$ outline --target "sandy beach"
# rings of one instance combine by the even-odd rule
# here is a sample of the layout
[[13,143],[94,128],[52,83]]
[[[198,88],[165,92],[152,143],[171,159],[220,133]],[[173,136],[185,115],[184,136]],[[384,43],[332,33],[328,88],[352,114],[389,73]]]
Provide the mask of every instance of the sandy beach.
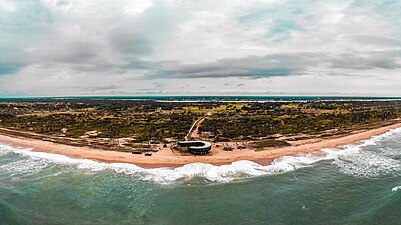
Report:
[[0,142],[6,143],[11,145],[31,148],[35,151],[39,151],[60,154],[75,158],[82,158],[111,163],[131,163],[146,168],[169,167],[176,167],[191,163],[199,162],[217,165],[229,164],[229,163],[240,160],[250,160],[265,165],[269,164],[276,158],[284,156],[296,155],[300,153],[307,153],[321,150],[323,148],[329,148],[338,147],[371,138],[371,137],[385,133],[392,129],[401,128],[401,123],[397,123],[390,125],[373,129],[355,131],[348,135],[340,137],[336,137],[329,139],[322,139],[311,143],[279,148],[273,148],[262,151],[256,151],[248,149],[241,150],[227,151],[222,150],[222,147],[216,147],[212,148],[212,155],[202,156],[182,156],[176,155],[168,148],[162,149],[151,156],[137,155],[125,152],[109,151],[101,150],[85,147],[77,147],[40,140],[0,135]]

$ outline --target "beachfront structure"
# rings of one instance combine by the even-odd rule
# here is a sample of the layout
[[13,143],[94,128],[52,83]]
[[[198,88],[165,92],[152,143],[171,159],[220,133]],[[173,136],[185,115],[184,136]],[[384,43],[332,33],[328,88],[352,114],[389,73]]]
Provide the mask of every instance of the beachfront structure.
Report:
[[211,149],[211,143],[203,141],[180,141],[182,142],[178,142],[177,145],[179,147],[187,147],[189,152],[196,155],[204,155],[209,153]]

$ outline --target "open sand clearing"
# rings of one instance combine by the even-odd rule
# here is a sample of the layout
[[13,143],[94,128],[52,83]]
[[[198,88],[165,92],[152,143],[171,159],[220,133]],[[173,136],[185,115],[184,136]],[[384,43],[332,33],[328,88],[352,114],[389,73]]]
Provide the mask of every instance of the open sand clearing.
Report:
[[228,164],[235,161],[242,160],[250,160],[265,165],[271,163],[273,159],[283,156],[294,155],[311,152],[318,151],[324,148],[338,147],[344,145],[371,138],[371,137],[385,133],[392,129],[401,128],[401,123],[395,124],[369,130],[356,131],[346,136],[329,139],[322,139],[313,143],[306,143],[301,145],[278,148],[273,148],[258,152],[249,149],[230,151],[224,151],[222,146],[212,148],[212,155],[202,156],[183,156],[175,155],[169,148],[165,148],[155,153],[151,156],[137,155],[125,152],[108,151],[95,149],[86,147],[77,147],[40,140],[14,137],[0,135],[0,141],[14,145],[31,148],[35,151],[40,151],[60,154],[76,158],[82,158],[106,162],[121,163],[131,163],[145,168],[168,167],[176,167],[191,163],[199,162],[217,165]]

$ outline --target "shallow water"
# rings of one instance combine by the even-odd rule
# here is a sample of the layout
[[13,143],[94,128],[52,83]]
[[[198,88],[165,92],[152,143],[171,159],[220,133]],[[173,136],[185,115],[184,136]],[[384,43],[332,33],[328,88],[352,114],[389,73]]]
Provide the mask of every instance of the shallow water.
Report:
[[11,147],[5,144],[0,144],[0,224],[401,224],[401,129],[362,142],[357,145],[349,145],[341,149],[325,149],[320,152],[277,159],[273,165],[264,167],[249,161],[242,161],[223,166],[214,166],[206,164],[191,164],[177,169],[143,169],[134,165],[98,163],[90,160],[72,159],[64,156],[46,153],[34,152],[29,149]]

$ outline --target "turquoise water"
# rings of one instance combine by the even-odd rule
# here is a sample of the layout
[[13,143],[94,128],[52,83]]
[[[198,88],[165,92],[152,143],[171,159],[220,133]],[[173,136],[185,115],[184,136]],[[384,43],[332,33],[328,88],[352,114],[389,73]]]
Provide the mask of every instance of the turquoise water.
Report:
[[173,170],[169,169],[148,170],[124,164],[108,164],[85,160],[77,160],[62,156],[44,153],[37,153],[30,150],[0,144],[0,224],[401,224],[401,129],[355,145],[349,145],[342,149],[329,149],[313,154],[281,158],[271,166],[263,167],[251,162],[243,161],[220,167],[203,164],[195,164]]
[[0,96],[0,101],[24,101],[59,100],[73,99],[84,100],[149,100],[172,101],[238,101],[281,101],[279,100],[288,101],[293,101],[316,100],[330,100],[334,101],[338,100],[363,101],[377,101],[384,100],[389,101],[396,100],[400,100],[401,97],[396,96],[392,97],[370,96],[66,96],[60,97],[54,96],[50,97],[8,97]]

